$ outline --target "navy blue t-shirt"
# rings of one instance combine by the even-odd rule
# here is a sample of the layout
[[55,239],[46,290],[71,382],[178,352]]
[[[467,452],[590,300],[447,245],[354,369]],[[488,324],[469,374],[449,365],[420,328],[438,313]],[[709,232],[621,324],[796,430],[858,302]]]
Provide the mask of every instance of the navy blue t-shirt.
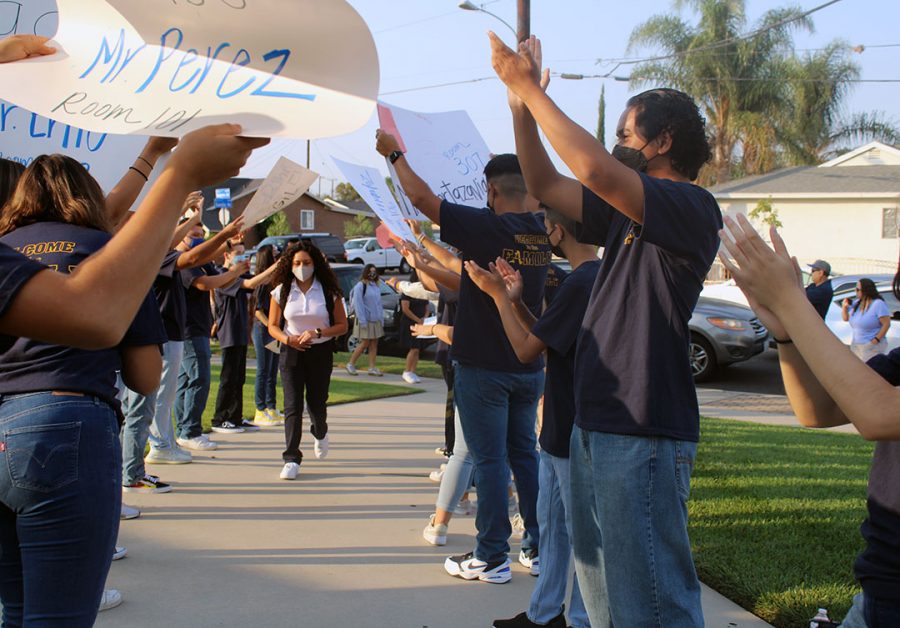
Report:
[[[866,595],[876,598],[900,600],[900,440],[876,442],[869,478],[867,506],[868,516],[859,529],[867,545],[854,563],[854,572]],[[900,349],[895,349],[886,355],[875,355],[867,364],[893,386],[900,386]]]
[[0,244],[0,316],[4,315],[20,290],[35,274],[46,268],[42,265],[32,261],[5,245]]
[[202,337],[209,337],[213,322],[213,317],[209,291],[202,290],[192,286],[196,278],[203,276],[210,276],[220,274],[213,263],[208,263],[198,267],[179,271],[186,290],[185,297],[186,311],[185,338]]
[[[75,391],[97,396],[118,408],[115,371],[121,368],[119,348],[92,351],[43,343],[29,339],[3,335],[0,339],[0,393],[18,393],[51,390]],[[110,234],[94,229],[61,223],[36,223],[18,229],[3,236],[0,241],[52,270],[67,274],[86,258],[104,246],[111,238]],[[119,347],[157,345],[166,342],[166,336],[153,294],[148,293]]]
[[640,436],[659,436],[688,441],[699,440],[699,409],[688,356],[689,338],[688,322],[719,246],[718,230],[722,227],[721,211],[711,193],[693,184],[656,178],[641,174],[645,196],[643,225],[636,224],[586,188],[583,192],[583,219],[577,234],[580,241],[604,246],[604,255],[578,340],[575,383],[576,425],[585,430]]
[[182,255],[181,251],[171,250],[165,256],[154,284],[153,288],[168,338],[172,341],[183,341],[185,337],[186,311],[186,292],[181,272],[177,267],[177,260]]
[[544,300],[546,307],[551,304],[560,285],[568,274],[568,273],[553,262],[548,267],[545,283]]
[[[441,240],[461,250],[463,261],[473,260],[485,269],[500,255],[522,274],[524,285],[523,301],[535,316],[540,314],[547,268],[551,258],[549,242],[542,221],[531,213],[507,213],[499,215],[486,208],[480,209],[450,203],[445,200],[440,205]],[[528,364],[521,364],[505,335],[500,317],[492,298],[483,292],[472,282],[467,273],[462,272],[460,293],[450,357],[462,364],[492,370],[510,372],[534,372],[543,368],[543,357],[539,358]]]
[[817,286],[812,282],[806,289],[806,294],[808,299],[822,318],[825,319],[829,307],[833,298],[833,287],[830,279]]
[[555,457],[569,458],[569,444],[575,416],[574,384],[576,343],[593,286],[600,268],[600,259],[583,263],[570,273],[566,274],[557,288],[552,302],[532,328],[531,333],[548,346],[544,393],[543,419],[539,441],[542,449]]
[[[244,288],[242,279],[250,279],[253,275],[244,275],[242,278],[225,287],[215,290],[217,337],[222,348],[248,345],[249,303],[249,296],[253,290]],[[219,267],[220,272],[226,272],[226,269]]]

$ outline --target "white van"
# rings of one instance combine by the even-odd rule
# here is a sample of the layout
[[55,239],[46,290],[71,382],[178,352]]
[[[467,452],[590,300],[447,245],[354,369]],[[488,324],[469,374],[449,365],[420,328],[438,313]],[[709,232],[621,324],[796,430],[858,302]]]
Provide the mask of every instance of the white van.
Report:
[[410,268],[406,261],[394,247],[382,248],[375,237],[363,237],[350,239],[344,243],[347,262],[359,264],[374,264],[378,269],[397,268],[401,273],[405,274],[409,272]]

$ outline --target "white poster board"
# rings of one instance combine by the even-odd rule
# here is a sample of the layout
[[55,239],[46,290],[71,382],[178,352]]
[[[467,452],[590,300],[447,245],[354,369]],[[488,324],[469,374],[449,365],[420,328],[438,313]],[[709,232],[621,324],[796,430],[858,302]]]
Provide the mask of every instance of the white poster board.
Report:
[[347,180],[367,204],[394,234],[404,240],[415,242],[415,238],[409,226],[404,221],[404,216],[389,189],[381,174],[377,169],[344,162],[332,156],[333,161]]
[[350,133],[366,123],[374,109],[379,81],[379,66],[373,38],[361,16],[344,0],[207,0],[58,0],[59,28],[52,44],[59,51],[54,55],[0,65],[0,82],[8,87],[3,95],[20,106],[60,122],[93,132],[133,135],[180,135],[209,124],[227,122],[243,124],[245,135],[314,138]]
[[[379,102],[378,109],[380,127],[398,138],[410,166],[430,187],[437,196],[450,202],[484,208],[487,200],[487,190],[482,171],[490,158],[490,153],[484,141],[471,119],[465,111],[456,111],[437,113],[419,113]],[[406,198],[402,203],[412,206]]]
[[242,214],[245,219],[245,228],[249,228],[288,206],[307,192],[312,183],[318,178],[318,174],[282,156],[278,161],[275,166],[257,190]]

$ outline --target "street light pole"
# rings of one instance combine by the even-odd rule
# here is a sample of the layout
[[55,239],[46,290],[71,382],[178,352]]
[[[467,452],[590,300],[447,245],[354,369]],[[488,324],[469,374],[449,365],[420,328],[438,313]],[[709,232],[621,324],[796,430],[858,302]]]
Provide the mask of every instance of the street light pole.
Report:
[[[484,13],[493,17],[505,25],[514,35],[518,37],[518,34],[514,28],[508,23],[497,15],[488,11],[481,6],[473,4],[470,0],[463,0],[458,4],[458,8],[469,11],[478,11]],[[527,4],[530,0],[524,0]],[[520,4],[523,1],[519,0]]]
[[517,13],[518,17],[517,24],[517,40],[521,42],[527,39],[530,35],[530,19],[531,15],[530,8],[531,3],[530,0],[518,0],[518,8]]

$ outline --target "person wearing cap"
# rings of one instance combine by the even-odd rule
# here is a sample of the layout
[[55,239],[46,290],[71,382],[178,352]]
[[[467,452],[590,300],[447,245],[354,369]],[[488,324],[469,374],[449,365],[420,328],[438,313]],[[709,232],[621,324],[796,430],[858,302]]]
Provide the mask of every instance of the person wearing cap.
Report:
[[833,287],[830,279],[831,267],[829,263],[821,259],[814,262],[808,266],[811,270],[811,283],[806,288],[806,294],[808,299],[820,316],[824,320],[833,296]]

